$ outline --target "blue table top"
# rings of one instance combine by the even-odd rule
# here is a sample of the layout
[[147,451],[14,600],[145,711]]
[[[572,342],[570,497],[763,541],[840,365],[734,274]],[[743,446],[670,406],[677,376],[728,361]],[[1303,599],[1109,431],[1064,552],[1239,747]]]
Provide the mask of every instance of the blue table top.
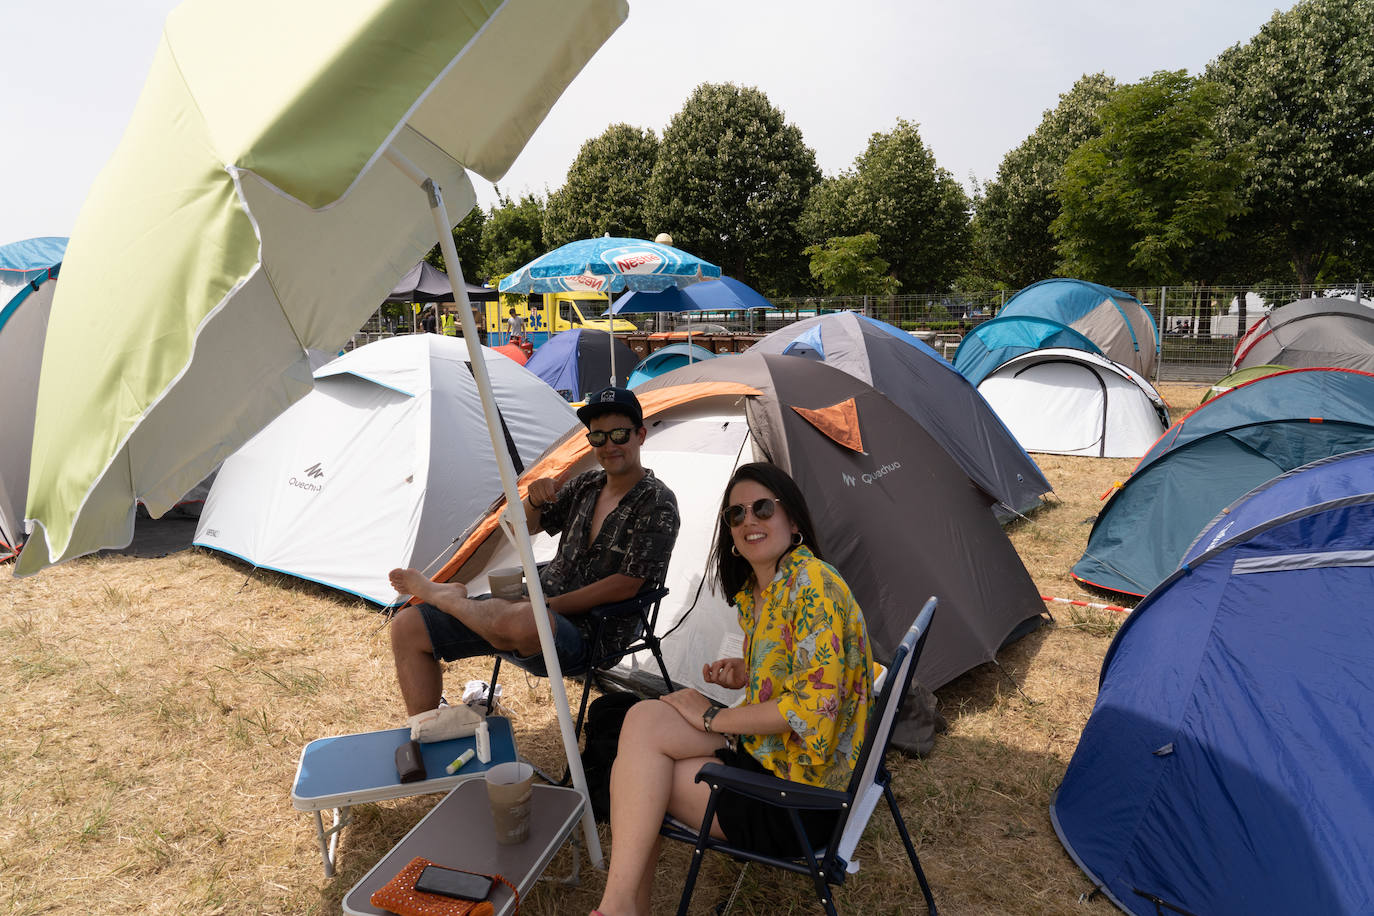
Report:
[[490,763],[484,764],[475,756],[452,776],[444,768],[466,750],[475,748],[475,736],[420,745],[427,779],[403,784],[399,782],[395,765],[395,750],[410,740],[410,731],[407,727],[323,738],[310,742],[302,752],[292,793],[292,803],[297,809],[314,810],[439,791],[483,773],[492,766],[517,759],[510,721],[502,716],[487,717],[492,754]]

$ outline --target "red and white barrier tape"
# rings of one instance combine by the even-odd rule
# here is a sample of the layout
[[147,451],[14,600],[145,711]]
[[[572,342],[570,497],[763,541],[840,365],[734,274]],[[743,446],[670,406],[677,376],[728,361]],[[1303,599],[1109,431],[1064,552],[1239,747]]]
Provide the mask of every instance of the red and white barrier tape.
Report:
[[1110,611],[1121,613],[1128,613],[1132,610],[1129,608],[1118,606],[1057,597],[1044,596],[1040,596],[1043,601],[1050,603],[1066,604],[1079,607],[1085,607]]

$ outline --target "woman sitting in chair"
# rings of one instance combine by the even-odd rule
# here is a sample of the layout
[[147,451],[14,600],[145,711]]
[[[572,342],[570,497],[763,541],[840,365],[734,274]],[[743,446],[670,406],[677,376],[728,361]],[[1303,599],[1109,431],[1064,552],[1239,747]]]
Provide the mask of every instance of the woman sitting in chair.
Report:
[[[664,813],[696,828],[702,823],[710,789],[694,779],[702,765],[715,761],[811,785],[842,790],[847,786],[862,747],[873,696],[873,663],[864,618],[844,580],[822,558],[813,525],[799,487],[784,471],[766,462],[738,467],[727,488],[711,560],[715,583],[736,607],[745,637],[743,658],[722,658],[703,667],[703,679],[729,689],[747,688],[743,705],[721,708],[693,688],[634,705],[625,718],[611,780],[612,860],[598,916],[647,915]],[[786,814],[738,795],[722,801],[710,828],[713,835],[769,855],[801,854]],[[801,819],[810,840],[824,844],[837,821],[833,812],[805,812]]]

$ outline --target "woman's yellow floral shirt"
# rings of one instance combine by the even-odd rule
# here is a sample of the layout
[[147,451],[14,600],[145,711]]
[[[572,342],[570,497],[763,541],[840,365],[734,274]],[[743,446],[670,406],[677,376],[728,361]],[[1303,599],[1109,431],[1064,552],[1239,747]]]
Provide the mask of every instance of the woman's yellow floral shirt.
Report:
[[802,546],[785,556],[773,581],[763,590],[761,606],[755,609],[752,588],[744,588],[734,597],[745,638],[744,651],[749,675],[745,702],[758,703],[776,699],[791,729],[778,735],[746,735],[741,738],[744,749],[777,776],[817,786],[843,790],[848,783],[862,748],[872,700],[873,664],[864,618],[848,587],[836,570]]

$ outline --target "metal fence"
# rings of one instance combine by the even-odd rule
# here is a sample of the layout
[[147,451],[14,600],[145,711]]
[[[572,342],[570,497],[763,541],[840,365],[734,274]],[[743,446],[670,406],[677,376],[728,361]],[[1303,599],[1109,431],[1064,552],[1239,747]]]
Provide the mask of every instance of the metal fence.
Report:
[[[1136,297],[1149,310],[1161,332],[1155,381],[1215,381],[1228,373],[1242,319],[1241,309],[1244,302],[1244,328],[1259,320],[1269,309],[1311,296],[1343,296],[1364,300],[1370,291],[1360,280],[1311,290],[1292,285],[1118,287]],[[951,360],[962,336],[979,323],[992,319],[1017,290],[994,290],[981,292],[885,297],[851,296],[821,296],[774,299],[775,310],[702,316],[699,320],[719,324],[736,331],[767,332],[819,313],[854,310],[916,333]],[[410,327],[392,327],[379,311],[352,337],[345,350],[399,333],[410,333]],[[672,320],[667,316],[632,316],[644,330],[669,330]]]
[[[1153,316],[1161,334],[1156,381],[1215,381],[1228,373],[1239,329],[1243,333],[1241,309],[1244,302],[1244,328],[1263,317],[1269,309],[1311,296],[1344,296],[1363,300],[1369,295],[1368,287],[1358,280],[1311,290],[1292,285],[1118,287],[1138,298]],[[904,295],[888,298],[856,296],[840,297],[802,297],[774,300],[779,310],[769,314],[765,323],[778,326],[819,312],[855,310],[911,331],[929,331],[922,336],[951,358],[962,335],[983,321],[991,320],[1016,290],[995,290],[982,292],[933,295]]]

